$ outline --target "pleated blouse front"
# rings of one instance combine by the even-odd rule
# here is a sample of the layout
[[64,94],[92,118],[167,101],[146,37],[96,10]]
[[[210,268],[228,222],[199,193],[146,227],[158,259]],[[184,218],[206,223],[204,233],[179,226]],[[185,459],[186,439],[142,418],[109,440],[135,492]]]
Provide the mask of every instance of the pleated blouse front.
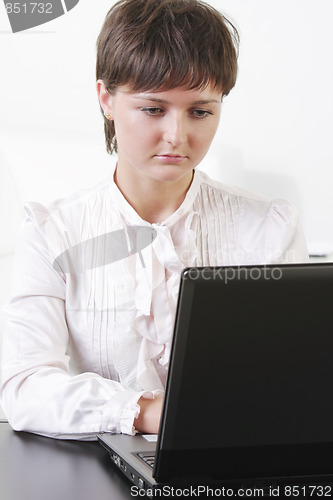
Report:
[[122,195],[111,177],[97,186],[67,199],[59,200],[47,207],[32,202],[26,205],[27,216],[16,257],[13,296],[6,309],[7,317],[4,341],[2,404],[14,428],[59,437],[93,438],[95,432],[133,432],[133,420],[138,411],[137,402],[141,394],[153,398],[154,391],[163,390],[168,366],[181,269],[191,266],[241,265],[307,261],[308,256],[304,237],[294,208],[282,200],[271,201],[237,188],[231,188],[213,180],[197,169],[184,201],[177,211],[161,223],[149,224],[140,217]]

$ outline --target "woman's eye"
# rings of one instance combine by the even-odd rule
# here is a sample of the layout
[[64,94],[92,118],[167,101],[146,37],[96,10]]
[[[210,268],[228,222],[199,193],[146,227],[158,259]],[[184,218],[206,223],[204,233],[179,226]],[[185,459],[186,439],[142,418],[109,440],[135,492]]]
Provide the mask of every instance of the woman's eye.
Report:
[[155,107],[148,107],[140,109],[146,113],[151,116],[155,116],[160,114],[164,112],[163,111],[161,108]]
[[209,111],[200,109],[196,109],[192,111],[192,114],[197,118],[206,118],[210,113],[210,115],[213,114]]

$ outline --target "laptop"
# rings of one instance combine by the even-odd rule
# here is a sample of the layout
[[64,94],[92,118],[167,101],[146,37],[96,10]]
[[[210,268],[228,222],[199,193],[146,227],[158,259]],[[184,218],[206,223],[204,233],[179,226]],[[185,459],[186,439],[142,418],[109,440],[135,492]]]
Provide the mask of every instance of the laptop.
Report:
[[[303,497],[306,488],[328,488],[321,491],[331,497],[333,489],[333,262],[285,265],[187,268],[182,271],[171,355],[161,420],[158,436],[99,434],[97,439],[109,451],[112,461],[127,477],[133,486],[152,494],[154,489],[177,486],[242,488],[262,487],[267,496],[278,496],[273,488],[304,488],[297,492]],[[306,493],[316,497],[314,489]]]

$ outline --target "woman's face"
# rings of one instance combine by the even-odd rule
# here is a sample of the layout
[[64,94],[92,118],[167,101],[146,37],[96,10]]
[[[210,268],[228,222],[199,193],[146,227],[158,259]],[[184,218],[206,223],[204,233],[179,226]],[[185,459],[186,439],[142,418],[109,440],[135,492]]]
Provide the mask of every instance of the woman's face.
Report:
[[109,113],[114,121],[118,148],[118,168],[129,170],[140,177],[149,177],[160,182],[173,182],[179,180],[194,169],[206,155],[217,129],[220,117],[222,94],[211,86],[203,90],[187,90],[181,87],[160,92],[145,92],[133,93],[126,87],[120,87],[114,95],[110,96],[106,94],[103,99],[103,86],[99,90],[100,102],[105,113]]

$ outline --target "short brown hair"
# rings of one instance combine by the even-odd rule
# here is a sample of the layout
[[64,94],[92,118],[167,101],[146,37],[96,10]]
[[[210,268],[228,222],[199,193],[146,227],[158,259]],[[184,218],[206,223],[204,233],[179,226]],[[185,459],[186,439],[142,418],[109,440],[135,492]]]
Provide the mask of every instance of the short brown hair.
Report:
[[[102,79],[109,93],[114,94],[119,86],[127,85],[135,92],[166,90],[185,85],[189,89],[203,88],[211,83],[226,96],[235,85],[237,74],[237,61],[239,37],[236,29],[227,18],[211,6],[200,0],[120,0],[109,10],[97,42],[97,55],[96,74],[97,80]],[[110,154],[117,151],[114,123],[104,117],[104,125],[107,150]]]

